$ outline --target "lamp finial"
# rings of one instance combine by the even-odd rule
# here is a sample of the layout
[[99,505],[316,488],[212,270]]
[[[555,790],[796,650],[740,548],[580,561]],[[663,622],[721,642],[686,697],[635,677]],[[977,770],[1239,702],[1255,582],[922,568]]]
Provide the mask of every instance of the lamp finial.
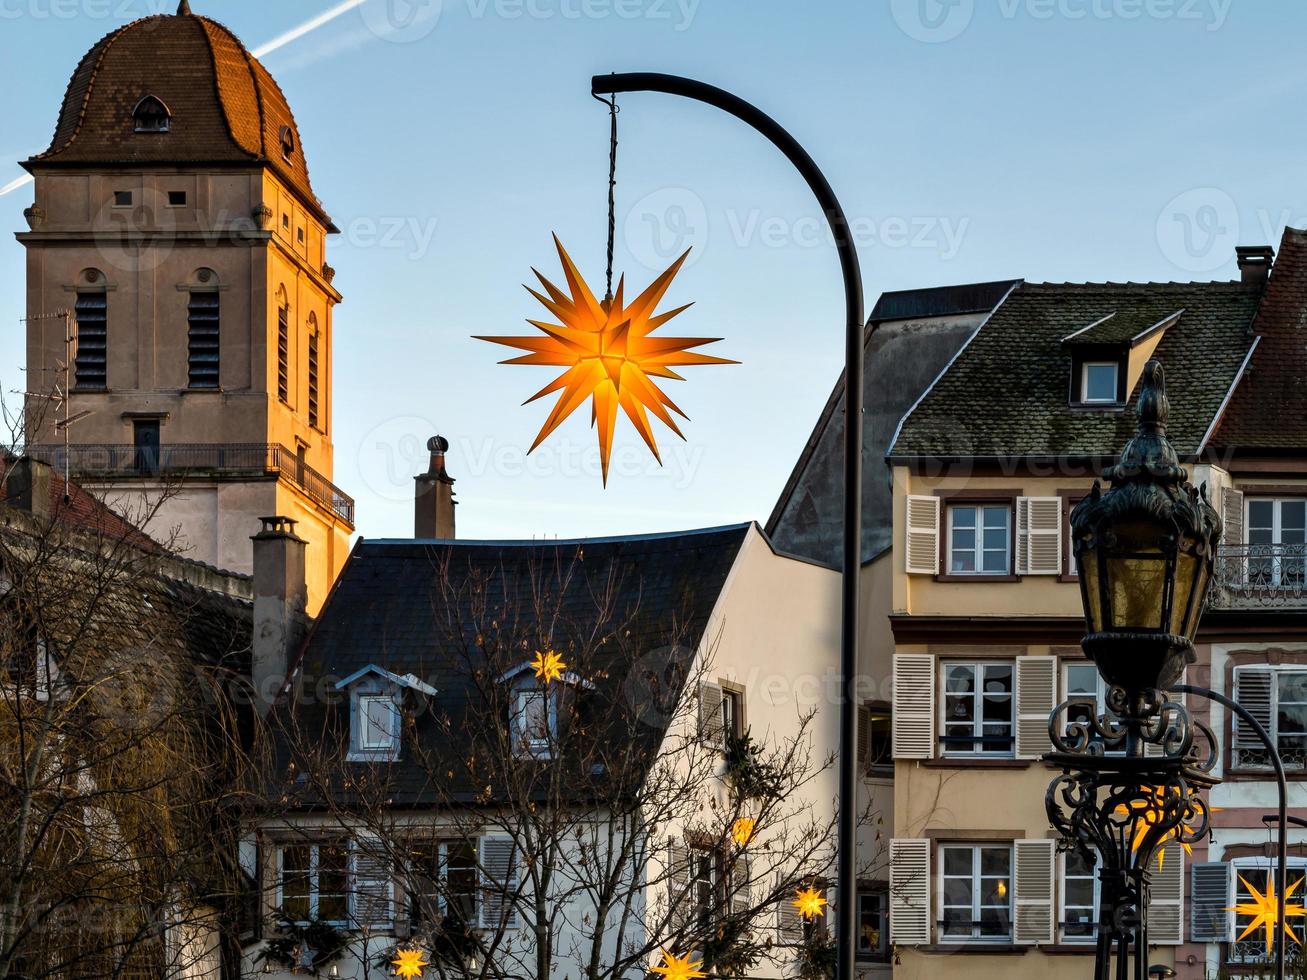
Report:
[[1169,417],[1169,402],[1167,398],[1164,372],[1161,362],[1156,359],[1149,359],[1143,370],[1143,382],[1137,406],[1140,432],[1146,431],[1164,434]]

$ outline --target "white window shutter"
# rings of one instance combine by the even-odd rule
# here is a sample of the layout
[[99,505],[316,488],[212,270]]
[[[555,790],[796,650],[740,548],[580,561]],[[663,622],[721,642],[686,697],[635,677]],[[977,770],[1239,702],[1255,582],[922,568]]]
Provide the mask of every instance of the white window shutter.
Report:
[[390,857],[384,844],[376,838],[351,839],[349,859],[350,882],[349,899],[352,924],[359,928],[390,928],[394,919],[394,877]]
[[892,839],[890,845],[890,942],[900,945],[925,945],[931,942],[931,842],[926,839]]
[[747,915],[752,907],[752,885],[750,856],[742,851],[736,857],[730,872],[730,899],[729,903],[730,913],[737,916]]
[[1197,943],[1225,943],[1231,940],[1230,917],[1229,909],[1233,905],[1231,865],[1223,862],[1208,862],[1191,865],[1191,911],[1190,940]]
[[940,498],[926,495],[909,495],[906,500],[905,569],[908,574],[919,574],[934,575],[939,573],[940,508]]
[[716,684],[702,681],[699,685],[698,702],[698,717],[700,734],[704,741],[713,746],[720,746],[724,744],[725,734],[723,714],[722,710],[723,696],[722,688]]
[[1163,945],[1177,945],[1183,943],[1184,903],[1184,886],[1185,880],[1183,847],[1177,840],[1167,841],[1162,850],[1161,867],[1153,867],[1147,923],[1149,943]]
[[[1273,722],[1275,715],[1275,673],[1272,668],[1261,666],[1235,667],[1234,673],[1234,698],[1242,706],[1265,728],[1272,738],[1277,738]],[[1260,765],[1269,765],[1269,757],[1265,746],[1255,730],[1236,715],[1233,719],[1233,734],[1234,766],[1241,769],[1245,764],[1241,757],[1245,751]]]
[[893,754],[896,759],[927,759],[932,758],[935,740],[935,657],[929,654],[895,654],[893,658],[893,702],[892,725]]
[[481,928],[497,929],[502,926],[507,929],[516,928],[518,921],[515,897],[517,890],[516,843],[510,836],[485,836],[479,840],[479,858],[482,900],[479,906],[479,919]]
[[1232,487],[1227,486],[1222,493],[1222,518],[1223,526],[1222,545],[1237,546],[1244,544],[1244,494]]
[[1058,659],[1051,656],[1021,656],[1015,662],[1016,705],[1015,756],[1022,759],[1036,759],[1053,750],[1048,731],[1048,718],[1057,703],[1058,671]]
[[666,869],[668,904],[668,920],[672,929],[680,929],[689,921],[690,909],[687,893],[689,887],[691,870],[689,848],[683,840],[674,836],[669,836],[667,840]]
[[1017,501],[1016,570],[1018,575],[1059,575],[1062,571],[1062,556],[1063,502],[1061,497],[1019,497]]
[[779,942],[783,945],[793,945],[803,942],[804,933],[802,917],[794,903],[795,899],[795,888],[781,893],[781,898],[777,906],[777,926]]
[[1055,844],[1053,840],[1038,839],[1034,840],[1018,840],[1014,842],[1014,940],[1020,945],[1048,944],[1054,941],[1054,886]]

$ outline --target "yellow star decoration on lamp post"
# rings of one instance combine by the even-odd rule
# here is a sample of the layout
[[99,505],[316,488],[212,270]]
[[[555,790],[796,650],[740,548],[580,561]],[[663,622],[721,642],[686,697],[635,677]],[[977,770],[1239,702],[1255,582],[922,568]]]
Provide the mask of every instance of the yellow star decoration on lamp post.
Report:
[[739,363],[690,350],[720,339],[653,336],[655,331],[686,309],[687,305],[656,315],[654,311],[690,252],[686,251],[628,306],[624,300],[624,277],[611,300],[597,300],[555,234],[554,239],[570,291],[566,294],[533,268],[548,296],[526,287],[560,323],[529,320],[544,336],[475,337],[529,352],[500,363],[560,367],[567,369],[526,403],[562,391],[529,451],[533,451],[587,399],[591,401],[592,424],[597,424],[603,480],[606,485],[617,413],[620,406],[658,461],[662,463],[649,418],[650,412],[683,439],[671,413],[688,418],[652,379],[684,380],[674,367]]
[[702,961],[691,963],[691,953],[682,958],[676,956],[667,950],[661,950],[662,964],[651,969],[652,973],[661,975],[666,980],[704,980],[708,975],[696,967],[702,965]]
[[[1140,817],[1132,841],[1132,851],[1138,851],[1155,826],[1167,818],[1167,790],[1163,788],[1154,788],[1144,787],[1145,792],[1153,794],[1150,800],[1138,799],[1128,804],[1121,804],[1116,807],[1115,814],[1122,816],[1127,816],[1132,813],[1138,813]],[[1177,824],[1163,834],[1156,844],[1159,870],[1163,867],[1165,850],[1163,846],[1168,840],[1180,838],[1181,825]],[[1192,856],[1192,847],[1188,842],[1180,841],[1186,855]],[[1220,808],[1212,807],[1209,812],[1220,812]]]
[[537,679],[541,680],[543,684],[548,684],[555,680],[561,679],[568,665],[564,662],[559,654],[552,650],[542,652],[536,650],[536,655],[531,665]]
[[[1253,901],[1237,904],[1229,909],[1239,915],[1253,916],[1252,921],[1236,941],[1241,941],[1260,928],[1264,928],[1268,956],[1273,950],[1276,927],[1278,923],[1279,899],[1269,881],[1266,893],[1262,894],[1240,874],[1239,880],[1253,897]],[[1296,945],[1301,943],[1290,927],[1289,919],[1307,917],[1307,911],[1302,904],[1289,904],[1288,900],[1303,882],[1301,876],[1294,884],[1288,887],[1285,897],[1285,933]]]
[[804,919],[810,921],[819,916],[824,915],[824,908],[828,903],[815,886],[796,891],[796,897],[792,903]]
[[423,959],[421,950],[415,949],[402,949],[396,951],[396,957],[391,963],[395,967],[394,976],[398,977],[415,978],[421,977],[424,969],[429,963]]

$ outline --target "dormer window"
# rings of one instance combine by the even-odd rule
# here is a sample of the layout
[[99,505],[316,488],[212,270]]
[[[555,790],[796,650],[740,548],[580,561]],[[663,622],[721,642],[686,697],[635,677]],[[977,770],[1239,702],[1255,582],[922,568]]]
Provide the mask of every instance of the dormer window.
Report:
[[352,762],[390,762],[400,757],[406,694],[434,697],[437,690],[411,674],[398,675],[371,664],[338,682],[335,689],[349,692],[349,744],[346,759]]
[[295,135],[290,126],[281,126],[279,137],[282,153],[285,158],[289,159],[294,155],[296,147]]
[[499,680],[508,686],[508,715],[509,731],[514,750],[518,755],[539,758],[551,758],[567,720],[574,708],[579,690],[592,690],[594,685],[571,671],[564,672],[560,677],[545,684],[536,677],[531,663],[522,663],[502,675]]
[[1118,401],[1120,366],[1118,361],[1086,361],[1082,366],[1081,388],[1082,402],[1086,404],[1114,404]]
[[515,692],[511,732],[515,749],[521,754],[543,757],[551,755],[551,744],[555,742],[558,734],[558,691],[541,688],[529,688]]
[[139,133],[166,133],[170,131],[171,121],[171,113],[161,100],[151,95],[147,95],[138,103],[133,113],[134,123],[134,132]]

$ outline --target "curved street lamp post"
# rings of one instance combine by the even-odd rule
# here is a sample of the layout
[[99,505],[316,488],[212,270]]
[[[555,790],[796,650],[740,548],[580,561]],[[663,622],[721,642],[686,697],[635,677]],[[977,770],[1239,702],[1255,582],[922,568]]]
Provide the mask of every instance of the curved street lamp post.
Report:
[[839,783],[837,906],[837,977],[841,980],[855,980],[856,881],[856,729],[855,690],[861,536],[862,418],[864,311],[861,272],[847,219],[828,181],[807,152],[785,129],[751,104],[722,89],[692,79],[659,73],[625,73],[593,76],[592,95],[614,95],[635,92],[655,92],[688,98],[716,107],[740,119],[771,141],[799,171],[817,198],[833,234],[842,270],[846,310],[844,396],[845,424],[843,510]]

